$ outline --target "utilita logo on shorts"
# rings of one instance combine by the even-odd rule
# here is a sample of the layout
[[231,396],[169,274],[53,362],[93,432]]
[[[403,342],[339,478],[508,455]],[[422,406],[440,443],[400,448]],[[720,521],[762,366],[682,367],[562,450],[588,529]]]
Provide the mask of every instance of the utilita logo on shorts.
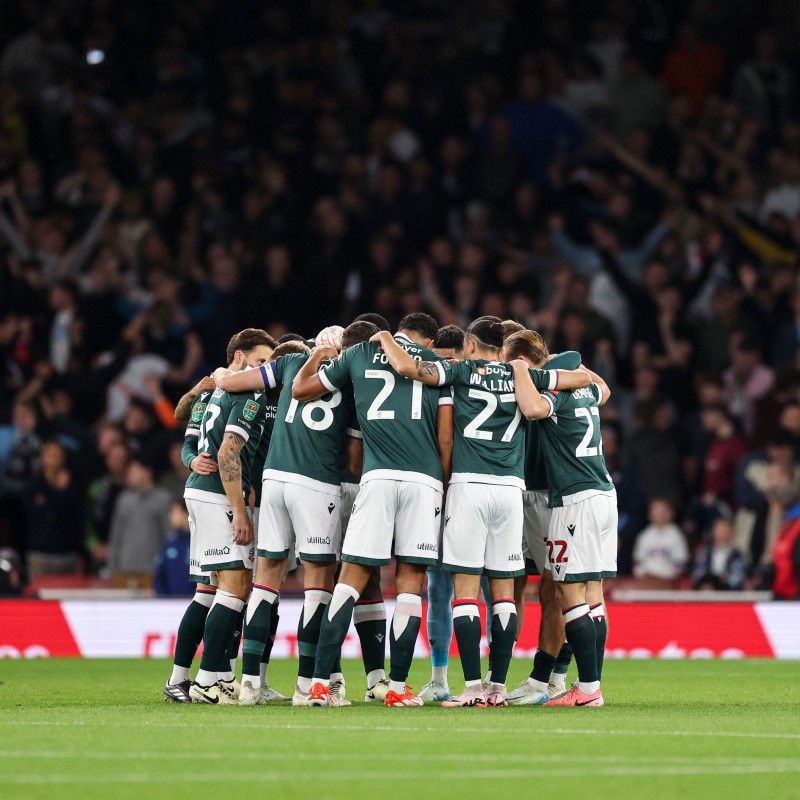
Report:
[[417,545],[417,549],[420,550],[433,552],[437,552],[437,545],[430,543],[421,543]]
[[223,548],[212,548],[204,551],[204,556],[212,556],[229,555],[231,551],[230,552],[230,547],[227,546]]
[[330,537],[312,536],[307,539],[309,544],[331,545]]

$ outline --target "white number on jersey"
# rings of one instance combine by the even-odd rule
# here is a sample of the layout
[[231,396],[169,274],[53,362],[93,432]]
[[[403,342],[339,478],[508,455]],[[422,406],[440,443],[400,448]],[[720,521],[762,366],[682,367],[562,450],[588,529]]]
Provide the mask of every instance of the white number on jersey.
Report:
[[[334,421],[333,409],[339,406],[342,401],[342,393],[338,390],[327,400],[319,400],[305,403],[301,415],[302,421],[309,429],[323,431],[331,427]],[[299,403],[296,399],[292,398],[284,420],[288,423],[293,423]],[[314,420],[313,414],[316,409],[322,410],[322,419]]]
[[[369,369],[365,371],[365,378],[384,380],[384,384],[368,409],[367,420],[391,420],[395,418],[395,411],[381,408],[384,402],[388,399],[395,387],[396,381],[394,373],[384,370]],[[422,411],[423,385],[418,381],[412,381],[411,419],[421,419]]]
[[575,416],[578,418],[584,417],[587,422],[587,430],[582,440],[576,449],[576,458],[596,456],[603,453],[602,442],[601,438],[598,447],[588,445],[595,433],[595,418],[599,427],[599,410],[597,406],[588,408],[583,407],[574,409]]
[[[486,422],[496,410],[498,405],[498,398],[495,394],[481,390],[470,388],[468,392],[469,397],[480,400],[485,403],[485,407],[478,414],[464,429],[464,437],[473,439],[486,440],[493,440],[493,435],[491,431],[481,430],[480,426]],[[517,405],[514,417],[501,437],[501,441],[510,442],[522,419],[521,413]],[[515,394],[506,394],[499,397],[499,403],[516,403]]]
[[208,445],[208,435],[215,423],[221,412],[221,407],[216,405],[208,405],[206,409],[206,413],[201,423],[198,441],[198,453],[205,452]]

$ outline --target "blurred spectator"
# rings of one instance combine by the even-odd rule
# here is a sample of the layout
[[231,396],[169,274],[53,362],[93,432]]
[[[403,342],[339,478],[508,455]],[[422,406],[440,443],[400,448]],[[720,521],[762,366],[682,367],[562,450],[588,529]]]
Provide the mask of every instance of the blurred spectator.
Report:
[[674,581],[685,573],[689,560],[689,551],[684,534],[674,522],[674,508],[667,498],[655,498],[650,501],[648,513],[649,525],[640,532],[635,542],[633,574],[638,578],[654,578],[666,581]]
[[112,521],[117,500],[124,488],[129,459],[129,450],[120,441],[108,447],[105,457],[105,472],[89,485],[87,497],[88,502],[85,547],[92,560],[91,566],[92,571],[98,570],[107,563],[109,552],[109,540]]
[[774,575],[771,587],[775,598],[783,600],[795,600],[800,599],[800,503],[796,502],[785,511],[785,512],[772,549],[772,566]]
[[734,546],[734,526],[729,518],[719,517],[711,528],[710,541],[701,548],[695,560],[692,572],[693,587],[697,589],[724,590],[743,590],[745,585],[746,566],[743,554]]
[[189,580],[190,542],[188,515],[184,501],[176,498],[170,505],[169,523],[172,530],[164,542],[156,558],[153,579],[153,590],[157,596],[191,596],[195,590],[195,584]]
[[169,533],[171,499],[167,491],[154,485],[153,467],[138,456],[133,456],[127,466],[125,488],[118,497],[113,514],[109,539],[108,570],[118,587],[150,585],[156,556]]
[[22,594],[23,588],[22,570],[19,555],[13,548],[5,547],[0,549],[0,597],[15,597]]
[[756,428],[756,403],[771,389],[774,382],[774,371],[762,363],[759,345],[752,339],[734,337],[731,346],[731,365],[723,374],[726,402],[733,417],[739,421],[746,437],[751,437]]
[[78,569],[84,520],[83,499],[75,479],[67,465],[65,448],[55,442],[47,442],[41,450],[41,473],[26,484],[24,498],[28,524],[27,559],[27,573],[29,581],[34,581],[38,576],[56,574],[75,574]]

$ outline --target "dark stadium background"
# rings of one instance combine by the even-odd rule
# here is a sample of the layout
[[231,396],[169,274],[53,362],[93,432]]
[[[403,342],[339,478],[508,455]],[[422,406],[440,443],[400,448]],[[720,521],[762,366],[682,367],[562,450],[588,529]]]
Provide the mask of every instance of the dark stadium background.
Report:
[[[187,475],[177,456],[183,431],[170,416],[175,400],[222,361],[229,336],[247,325],[308,336],[372,310],[396,324],[403,314],[420,309],[462,327],[480,313],[513,318],[543,333],[554,351],[576,348],[615,390],[603,414],[605,452],[620,500],[620,597],[669,597],[676,589],[744,590],[744,600],[797,595],[797,581],[773,586],[774,543],[800,523],[800,413],[798,247],[800,240],[799,8],[795,2],[631,2],[473,0],[265,2],[63,0],[6,4],[0,19],[0,582],[7,595],[82,589],[97,593],[117,584],[108,540],[120,494],[134,491],[154,514],[136,587],[149,584],[152,558],[171,528],[165,510]],[[711,574],[711,533],[716,518],[730,519],[736,552],[723,576]],[[657,499],[677,526],[667,544],[633,554]],[[155,472],[155,488],[131,487],[130,459]],[[786,574],[799,571],[795,547]]]

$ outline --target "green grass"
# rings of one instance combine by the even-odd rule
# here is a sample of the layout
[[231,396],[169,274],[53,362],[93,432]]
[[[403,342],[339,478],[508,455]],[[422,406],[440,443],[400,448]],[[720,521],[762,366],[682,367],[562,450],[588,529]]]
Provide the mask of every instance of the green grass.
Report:
[[[569,797],[605,800],[680,798],[770,798],[800,798],[800,687],[798,663],[763,661],[608,661],[603,683],[607,706],[601,709],[520,708],[447,710],[436,707],[390,709],[357,703],[350,709],[293,708],[286,705],[248,708],[166,705],[160,692],[170,667],[166,662],[53,660],[0,662],[0,790],[3,798],[120,798],[259,797],[370,800],[444,798]],[[270,682],[286,692],[292,686],[295,664],[284,660],[270,666]],[[356,662],[345,664],[350,698],[363,698],[363,677]],[[420,688],[428,678],[428,664],[416,663],[410,682]],[[526,662],[514,662],[508,684],[514,685],[527,674]]]

